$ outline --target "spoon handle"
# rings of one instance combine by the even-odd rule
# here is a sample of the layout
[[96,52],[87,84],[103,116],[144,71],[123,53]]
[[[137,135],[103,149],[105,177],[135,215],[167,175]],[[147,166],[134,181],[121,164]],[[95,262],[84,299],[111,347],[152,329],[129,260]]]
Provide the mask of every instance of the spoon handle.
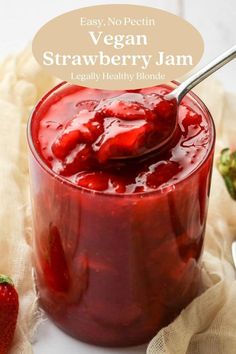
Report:
[[235,45],[223,53],[208,64],[198,71],[192,75],[186,80],[182,83],[174,90],[169,94],[169,98],[174,98],[177,100],[178,104],[186,94],[193,88],[198,84],[217,70],[235,58],[236,58],[236,45]]

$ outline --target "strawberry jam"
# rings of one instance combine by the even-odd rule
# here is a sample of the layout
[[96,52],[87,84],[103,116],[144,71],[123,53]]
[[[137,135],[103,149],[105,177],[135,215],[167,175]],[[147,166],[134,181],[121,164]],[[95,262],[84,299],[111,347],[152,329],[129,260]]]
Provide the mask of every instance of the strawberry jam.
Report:
[[[84,341],[105,346],[124,346],[140,344],[148,341],[164,326],[174,319],[179,313],[199,292],[201,281],[199,262],[202,250],[210,184],[214,142],[214,128],[211,116],[201,101],[193,94],[186,96],[178,109],[177,126],[175,118],[177,108],[174,102],[162,97],[173,89],[165,85],[132,91],[107,91],[82,88],[74,85],[62,84],[51,91],[40,101],[33,113],[29,126],[28,135],[31,152],[30,167],[34,229],[34,249],[37,284],[42,305],[58,326],[70,334]],[[146,155],[144,154],[158,143],[164,144],[161,148]]]

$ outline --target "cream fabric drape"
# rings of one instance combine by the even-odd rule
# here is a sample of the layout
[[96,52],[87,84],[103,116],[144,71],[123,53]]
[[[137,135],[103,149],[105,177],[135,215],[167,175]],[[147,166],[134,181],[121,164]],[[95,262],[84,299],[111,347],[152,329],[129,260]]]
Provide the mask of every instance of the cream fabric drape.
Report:
[[39,318],[32,274],[31,255],[31,220],[30,215],[29,192],[26,133],[26,123],[33,106],[42,95],[55,84],[55,80],[43,72],[38,66],[32,57],[30,50],[28,49],[19,55],[15,56],[10,56],[4,63],[0,64],[0,272],[11,276],[16,286],[20,296],[20,310],[14,342],[10,354],[24,354],[32,353],[32,348],[30,342],[36,324]]

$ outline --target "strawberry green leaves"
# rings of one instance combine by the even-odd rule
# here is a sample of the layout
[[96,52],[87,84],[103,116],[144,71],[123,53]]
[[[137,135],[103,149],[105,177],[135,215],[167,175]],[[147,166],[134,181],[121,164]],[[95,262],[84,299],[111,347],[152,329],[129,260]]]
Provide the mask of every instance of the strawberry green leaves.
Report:
[[232,152],[231,152],[229,148],[226,148],[221,151],[221,154],[217,164],[218,169],[223,178],[225,182],[225,184],[230,195],[235,201],[236,199],[236,151]]
[[19,302],[17,290],[15,288],[12,281],[8,276],[0,274],[0,354],[7,354],[9,351],[11,346],[15,331],[17,320],[19,308]]

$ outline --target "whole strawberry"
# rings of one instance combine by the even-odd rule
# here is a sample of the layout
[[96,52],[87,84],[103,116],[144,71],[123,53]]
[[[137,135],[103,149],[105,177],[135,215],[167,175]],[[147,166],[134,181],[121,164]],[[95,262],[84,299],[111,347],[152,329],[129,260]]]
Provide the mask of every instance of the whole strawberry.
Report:
[[18,295],[16,290],[11,279],[7,276],[0,274],[0,354],[8,354],[13,339],[16,326],[17,319],[19,307]]

